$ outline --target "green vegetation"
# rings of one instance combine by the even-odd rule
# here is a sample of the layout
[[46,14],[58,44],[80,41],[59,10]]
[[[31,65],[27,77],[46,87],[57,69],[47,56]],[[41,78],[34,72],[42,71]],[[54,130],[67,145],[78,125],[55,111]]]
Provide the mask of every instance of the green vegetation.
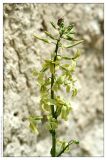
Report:
[[[44,62],[40,71],[33,71],[33,74],[37,77],[37,81],[40,87],[40,93],[41,97],[40,104],[41,108],[44,113],[45,116],[46,126],[50,133],[52,138],[52,145],[50,153],[52,157],[58,157],[62,155],[65,152],[69,151],[69,148],[71,144],[79,144],[79,140],[71,140],[68,142],[63,141],[59,141],[57,138],[57,129],[59,124],[59,120],[63,119],[63,120],[67,121],[69,115],[72,110],[71,104],[70,103],[65,101],[63,97],[59,95],[59,90],[61,93],[61,87],[65,88],[66,92],[70,94],[72,98],[73,97],[77,95],[78,90],[75,85],[76,80],[75,80],[73,76],[76,67],[77,61],[80,55],[80,51],[78,50],[71,56],[73,57],[68,57],[64,54],[60,53],[60,49],[64,50],[65,48],[68,49],[73,47],[83,42],[83,40],[79,40],[75,39],[75,35],[74,26],[73,24],[66,26],[64,23],[64,19],[60,18],[57,23],[58,24],[53,24],[55,23],[51,22],[52,27],[56,30],[58,34],[57,35],[53,35],[45,30],[46,38],[42,38],[36,35],[34,35],[35,38],[49,44],[55,45],[55,49],[51,55],[51,59],[48,59],[44,60]],[[29,117],[30,127],[33,132],[38,132],[37,126],[39,121],[43,121],[45,119],[41,116],[31,116]],[[67,44],[62,44],[65,40]]]

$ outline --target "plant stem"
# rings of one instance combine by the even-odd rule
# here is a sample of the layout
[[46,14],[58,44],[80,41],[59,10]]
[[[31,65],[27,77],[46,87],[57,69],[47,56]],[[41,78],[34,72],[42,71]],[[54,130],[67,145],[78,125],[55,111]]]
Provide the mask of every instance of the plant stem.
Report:
[[62,152],[63,154],[65,150],[72,144],[73,144],[73,141],[70,141],[58,154],[56,157],[57,157],[61,156]]
[[[55,157],[56,155],[56,131],[54,130],[51,132],[52,136],[52,152],[51,153],[52,157]],[[52,89],[54,83],[55,69],[55,63],[54,65],[54,74],[51,75],[51,99],[54,99],[54,91]],[[55,54],[54,61],[55,62],[57,58],[57,54],[59,45],[60,37],[57,41],[57,42],[55,50]],[[51,105],[51,109],[52,115],[53,118],[57,119],[56,114],[55,116],[55,112],[54,105]]]
[[62,150],[61,151],[56,157],[57,157],[61,156],[62,152],[63,154],[64,152],[69,146],[69,145],[70,144],[66,145],[66,147]]

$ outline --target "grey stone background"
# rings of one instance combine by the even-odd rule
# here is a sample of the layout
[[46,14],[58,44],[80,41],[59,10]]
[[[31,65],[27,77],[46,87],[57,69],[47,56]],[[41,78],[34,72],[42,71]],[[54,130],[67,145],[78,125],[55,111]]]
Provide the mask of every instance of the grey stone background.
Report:
[[[4,4],[4,156],[49,156],[51,139],[48,132],[43,125],[39,127],[40,134],[36,135],[31,132],[28,127],[28,121],[25,119],[31,114],[40,114],[39,105],[39,89],[37,86],[35,78],[31,75],[34,68],[40,69],[42,63],[44,58],[48,57],[53,48],[39,41],[35,41],[33,37],[34,32],[43,36],[44,36],[43,30],[47,29],[51,32],[52,28],[49,22],[52,21],[56,21],[60,17],[64,17],[66,23],[70,23],[72,22],[76,24],[76,30],[80,39],[84,39],[86,41],[79,46],[82,52],[76,71],[76,75],[78,79],[79,87],[79,92],[76,98],[71,100],[72,102],[73,111],[69,117],[69,121],[61,123],[57,133],[60,138],[69,140],[73,138],[79,139],[80,143],[78,147],[73,145],[70,152],[63,155],[64,156],[103,156],[103,85],[103,4]],[[68,54],[70,55],[73,53],[69,49]]]

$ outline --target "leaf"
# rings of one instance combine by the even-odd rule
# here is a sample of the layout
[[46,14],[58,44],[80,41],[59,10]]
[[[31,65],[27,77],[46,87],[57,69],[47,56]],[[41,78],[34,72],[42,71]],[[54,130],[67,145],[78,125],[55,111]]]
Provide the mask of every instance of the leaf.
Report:
[[60,76],[58,79],[57,77],[56,83],[61,84],[63,84],[65,80],[65,75]]
[[65,46],[63,47],[66,48],[71,48],[83,42],[85,40],[81,40],[71,45]]
[[30,128],[33,133],[38,133],[38,129],[37,129],[36,125],[33,124],[35,123],[30,123],[29,128],[30,126]]
[[73,72],[75,70],[76,66],[76,61],[74,60],[72,60],[71,68],[70,71]]
[[54,130],[58,127],[58,122],[52,121],[54,122],[50,122],[51,129]]
[[72,97],[76,96],[78,91],[75,87],[74,90],[72,92]]
[[42,104],[41,107],[44,112],[50,112],[51,110],[50,106],[46,104]]
[[67,117],[66,106],[63,106],[61,110],[61,118],[65,120],[67,120]]
[[65,64],[62,66],[68,70],[70,70],[71,66],[70,64]]
[[[69,152],[69,146],[67,142],[63,141],[57,140],[56,145],[56,155],[57,155],[63,150],[65,151],[63,152]],[[66,148],[66,146],[67,146],[67,147]],[[66,150],[64,150],[64,149],[65,149]]]
[[65,80],[66,76],[67,75],[62,75],[58,77],[54,83],[53,87],[52,88],[53,91],[57,91],[61,88],[61,84],[63,84]]
[[55,52],[52,52],[51,55],[51,59],[54,59],[55,55]]
[[79,141],[77,140],[71,140],[67,143],[66,141],[65,144],[64,144],[62,149],[58,150],[59,152],[58,151],[56,157],[62,156],[61,155],[65,152],[67,151],[65,150],[69,151],[69,148],[71,144],[79,144]]
[[56,83],[55,82],[52,88],[53,91],[58,91],[58,84]]
[[46,43],[52,43],[47,39],[42,38],[36,35],[34,35],[35,38],[40,40]]
[[49,113],[51,109],[50,107],[51,106],[46,103],[48,103],[48,99],[46,98],[41,98],[40,102],[42,110],[46,112],[48,111]]
[[68,35],[64,36],[62,38],[69,41],[74,41],[76,40],[72,37]]
[[58,122],[55,118],[49,117],[48,119],[47,126],[48,130],[55,130],[58,126]]
[[80,51],[78,49],[77,51],[74,55],[72,59],[75,60],[80,57]]
[[50,98],[50,99],[46,97],[43,96],[40,101],[41,107],[43,110],[43,111],[48,112],[52,111],[51,110],[51,105],[56,105],[56,100]]
[[34,76],[37,76],[38,74],[38,72],[35,68],[32,72],[33,77]]
[[63,56],[62,59],[68,60],[72,60],[72,58],[70,57]]
[[53,35],[46,31],[45,30],[45,34],[49,37],[54,40],[57,40]]
[[77,140],[73,140],[74,145],[75,144],[79,144],[79,141]]
[[30,116],[29,119],[30,122],[33,122],[31,121],[36,122],[38,120],[40,120],[44,117],[40,116]]
[[53,28],[56,29],[57,29],[54,23],[52,22],[50,22]]
[[57,96],[56,99],[56,105],[61,106],[59,105],[63,106],[65,103],[63,99],[59,96]]
[[66,88],[66,92],[69,93],[70,91],[70,87],[71,89],[70,85],[67,85]]
[[62,110],[61,106],[57,106],[56,111],[56,113],[55,113],[57,117],[61,114],[61,108]]
[[75,40],[72,38],[74,37],[72,37],[68,35],[67,36],[65,39],[71,41]]
[[69,105],[70,104],[64,103],[63,107],[62,105],[61,114],[61,118],[65,120],[66,122],[68,118],[68,116],[69,114],[72,109]]
[[40,91],[41,95],[43,95],[47,92],[47,88],[46,88],[45,84],[41,86]]
[[70,24],[67,28],[67,31],[65,32],[69,33],[71,33],[69,32],[73,29],[74,25],[73,23],[71,26]]
[[61,148],[63,149],[66,147],[66,148],[64,151],[64,153],[67,152],[69,152],[69,145],[67,148],[66,146],[68,145],[68,143],[64,141],[63,140]]
[[62,59],[62,56],[61,55],[57,55],[57,59],[58,61]]
[[76,61],[74,60],[70,61],[72,62],[70,66],[70,64],[65,64],[61,66],[60,66],[62,70],[66,71],[66,75],[72,76],[71,75],[71,73],[74,72],[76,65]]
[[39,84],[42,85],[44,84],[44,74],[45,73],[41,72],[38,74],[38,78],[37,79]]
[[54,73],[54,64],[52,63],[50,63],[50,71],[53,75]]
[[56,100],[54,99],[48,99],[47,101],[49,102],[46,104],[51,105],[56,105]]
[[48,69],[48,65],[45,63],[44,63],[41,71],[39,72],[44,72]]
[[37,124],[36,124],[40,119],[41,121],[43,117],[41,116],[30,116],[28,119],[30,123],[29,126],[32,132],[37,133],[38,133]]

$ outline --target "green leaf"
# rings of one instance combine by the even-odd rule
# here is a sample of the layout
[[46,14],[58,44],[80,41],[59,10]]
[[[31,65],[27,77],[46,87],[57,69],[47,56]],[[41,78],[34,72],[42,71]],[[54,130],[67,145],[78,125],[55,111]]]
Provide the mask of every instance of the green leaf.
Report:
[[52,88],[53,91],[58,91],[58,84],[56,83],[55,82]]
[[54,99],[48,99],[47,102],[48,100],[47,104],[50,105],[56,105],[56,100]]
[[79,144],[79,141],[77,140],[73,140],[74,145],[75,144]]
[[46,43],[52,43],[47,39],[42,38],[36,35],[34,35],[35,38],[40,40]]
[[[57,140],[56,145],[56,155],[57,155],[63,150],[65,151],[63,152],[69,152],[69,146],[67,142],[63,141]],[[67,147],[66,148],[66,146],[67,146]],[[64,150],[64,149],[65,149],[66,150]]]
[[54,83],[54,84],[52,88],[53,91],[57,91],[62,87],[60,86],[64,83],[66,76],[67,75],[62,75],[58,77]]
[[32,72],[33,77],[34,76],[38,76],[38,72],[35,68]]
[[70,61],[72,62],[70,70],[72,72],[75,70],[76,66],[76,61],[74,60]]
[[71,45],[65,46],[63,47],[66,48],[71,48],[83,42],[85,40],[81,40]]
[[44,95],[47,91],[47,89],[45,85],[42,85],[40,89],[41,96],[42,95]]
[[63,99],[59,96],[57,96],[56,99],[56,105],[61,106],[59,105],[64,105],[65,103]]
[[45,30],[45,34],[49,37],[54,40],[57,40],[52,34],[46,31]]
[[71,89],[70,85],[67,85],[66,88],[66,92],[69,93],[70,91],[70,87]]
[[35,116],[31,116],[29,117],[29,121],[33,122],[31,121],[36,122],[38,120],[40,120],[44,117],[40,116],[37,116],[33,115]]
[[65,64],[61,66],[63,66],[63,67],[70,71],[71,67],[71,65],[69,64]]
[[48,119],[47,126],[48,130],[55,130],[58,126],[58,122],[55,118],[49,117]]
[[52,52],[51,55],[51,59],[54,59],[55,55],[55,52]]
[[29,128],[30,126],[31,131],[34,133],[38,133],[38,130],[35,124],[34,123],[30,123]]
[[62,59],[68,60],[72,60],[72,58],[70,57],[62,56]]
[[68,34],[67,37],[64,39],[71,41],[75,40],[70,36]]
[[76,66],[76,62],[77,61],[73,60],[71,61],[71,65],[69,64],[65,64],[61,66],[60,67],[64,70],[65,70],[67,75],[69,75],[73,72],[74,72]]
[[28,119],[30,123],[29,126],[32,132],[37,133],[38,133],[37,124],[36,124],[38,120],[41,120],[43,118],[40,116],[30,116]]
[[65,120],[67,120],[67,115],[68,117],[66,110],[66,106],[63,106],[61,110],[61,118]]
[[65,35],[67,36],[63,36],[62,38],[69,41],[78,41],[69,35]]
[[53,75],[54,73],[54,64],[52,63],[50,63],[50,71]]
[[[71,144],[79,144],[79,141],[77,140],[71,140],[67,143],[66,141],[65,143],[62,148],[63,149],[59,149],[58,147],[58,151],[56,156],[58,157],[62,155],[64,152],[69,151],[69,148]],[[61,148],[61,147],[60,146],[60,148]]]
[[42,67],[42,70],[39,72],[45,72],[48,68],[48,66],[45,62]]
[[41,107],[44,112],[50,112],[51,110],[50,105],[48,105],[48,99],[46,98],[41,98],[40,103]]
[[62,56],[61,55],[57,55],[57,59],[59,62],[62,58]]
[[71,112],[71,107],[70,107],[63,105],[62,109],[61,110],[61,118],[65,120],[66,121],[67,121],[70,110]]
[[80,57],[80,51],[78,49],[77,51],[74,55],[72,59],[75,60]]
[[63,84],[65,80],[65,75],[61,75],[58,79],[57,77],[56,83],[61,84]]
[[41,107],[44,112],[50,112],[51,110],[50,105],[45,104],[47,103],[43,103],[42,102]]
[[44,74],[45,73],[41,72],[38,74],[38,78],[37,79],[39,84],[42,85],[44,84]]
[[56,101],[55,100],[50,98],[50,99],[46,97],[42,97],[40,101],[41,106],[43,110],[43,111],[48,112],[52,111],[51,110],[51,105],[56,105]]
[[61,106],[57,106],[56,109],[55,115],[58,117],[61,113],[62,106],[61,108]]
[[78,91],[75,87],[72,92],[72,97],[76,96]]
[[57,29],[54,23],[52,22],[50,22],[53,28],[56,29]]
[[66,33],[70,33],[71,29],[72,30],[74,26],[74,24],[70,25],[66,28]]

